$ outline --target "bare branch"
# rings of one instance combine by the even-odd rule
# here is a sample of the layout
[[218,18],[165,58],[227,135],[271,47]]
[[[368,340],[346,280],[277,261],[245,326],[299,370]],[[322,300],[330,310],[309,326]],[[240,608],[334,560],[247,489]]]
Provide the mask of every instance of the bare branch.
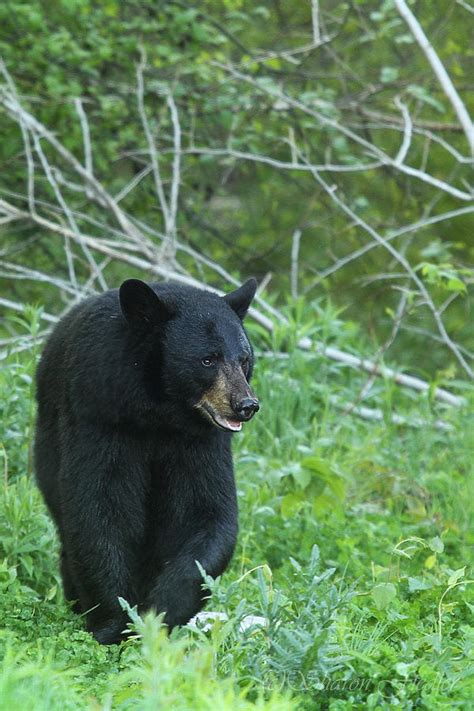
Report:
[[167,227],[167,235],[170,241],[168,248],[170,252],[169,256],[174,258],[176,250],[176,231],[178,202],[180,182],[181,140],[181,129],[176,105],[172,93],[167,93],[167,105],[169,109],[173,126],[173,154],[172,181],[170,193],[169,208],[169,223]]
[[[241,283],[225,269],[222,266],[206,257],[202,254],[188,245],[183,243],[177,242],[177,251],[189,255],[199,265],[203,265],[224,279],[225,281],[234,286],[237,286]],[[255,302],[268,313],[278,320],[281,316],[280,312],[259,296],[260,293],[266,285],[269,280],[269,278],[260,284],[255,298]],[[161,238],[162,236],[152,228],[141,221],[135,218],[134,221],[140,228],[145,233],[157,236]]]
[[[430,218],[423,219],[419,221],[390,232],[384,236],[384,240],[388,242],[411,232],[415,232],[436,223],[474,212],[474,205],[443,213]],[[330,267],[324,270],[319,273],[319,279],[326,278],[348,264],[374,248],[381,246],[379,242],[372,241],[362,247],[343,257]]]
[[402,113],[404,121],[404,132],[403,141],[398,153],[394,161],[396,165],[400,165],[404,163],[406,157],[411,144],[413,126],[409,111],[406,105],[401,101],[399,97],[396,96],[395,103]]
[[311,0],[312,18],[313,37],[313,41],[314,45],[320,45],[321,37],[319,21],[319,0]]
[[474,14],[474,7],[470,5],[466,2],[463,0],[456,0],[457,5],[458,4],[466,10],[471,13]]
[[[33,158],[28,130],[24,122],[20,120],[20,127],[22,135],[27,163],[27,172],[28,176],[27,189],[29,208],[32,213],[35,209],[35,171]],[[18,97],[15,85],[2,58],[0,56],[0,72],[3,76],[12,95],[18,100]]]
[[[451,123],[439,121],[415,119],[414,124],[414,132],[436,131],[449,132],[462,132],[462,127],[457,123]],[[403,127],[404,122],[403,119],[395,115],[388,114],[358,105],[357,110],[362,116],[370,118],[378,122],[377,126],[382,126],[394,124]],[[469,161],[470,163],[471,158],[463,158],[462,161]],[[352,104],[349,110],[353,110]]]
[[291,284],[291,292],[292,298],[296,299],[298,296],[298,263],[299,249],[301,237],[301,229],[296,229],[293,234],[292,240],[291,261],[291,276],[290,280]]
[[[24,313],[27,307],[21,303],[15,302],[11,300],[0,297],[0,305],[12,310],[18,311]],[[47,313],[42,311],[41,316],[42,319],[51,323],[55,323],[58,321],[58,317]]]
[[[404,331],[422,336],[424,339],[428,339],[438,343],[443,343],[443,340],[438,334],[432,333],[426,329],[421,328],[416,326],[404,324],[402,323],[400,327]],[[469,359],[474,360],[474,352],[469,351],[468,349],[461,345],[458,346],[461,352]]]
[[4,278],[11,278],[19,280],[24,279],[47,283],[68,293],[75,297],[78,295],[78,290],[71,282],[45,273],[38,270],[35,270],[0,259],[0,276]]
[[156,192],[165,224],[165,231],[169,220],[169,214],[168,205],[163,186],[160,170],[159,161],[154,139],[146,113],[144,102],[144,82],[143,75],[146,65],[146,58],[143,48],[141,51],[141,60],[136,69],[138,109],[148,146],[148,154],[150,158],[155,187]]
[[47,128],[21,106],[15,95],[0,86],[0,102],[5,108],[8,114],[19,123],[23,122],[25,126],[32,134],[45,139],[57,152],[60,157],[89,185],[98,201],[108,207],[121,227],[128,236],[141,245],[143,249],[147,249],[150,257],[156,256],[156,252],[148,241],[144,241],[143,238],[123,212],[115,201],[96,178],[87,171],[82,165]]
[[[412,132],[415,135],[423,136],[432,142],[437,144],[445,150],[461,165],[472,165],[472,157],[464,155],[446,140],[437,133],[433,132],[443,129],[435,129],[423,128],[413,122]],[[370,122],[366,121],[362,124],[352,122],[348,124],[351,128],[362,128],[367,130],[367,128],[382,129],[397,131],[404,130],[404,123],[402,118],[398,121],[390,117],[383,118],[383,116],[377,112],[370,112],[360,108],[360,112],[365,116],[370,114],[374,120]],[[463,128],[459,126],[461,133]]]
[[[89,126],[86,114],[82,102],[81,98],[76,98],[74,102],[76,110],[80,121],[83,139],[84,151],[84,162],[86,171],[91,175],[93,175],[93,166],[92,151]],[[93,197],[89,187],[87,185],[86,190],[87,197]]]
[[148,147],[148,153],[151,163],[151,169],[154,179],[155,189],[163,216],[165,227],[164,255],[166,259],[174,259],[176,251],[176,225],[180,178],[181,146],[181,130],[177,108],[172,94],[167,90],[165,91],[167,107],[170,113],[173,130],[173,157],[171,186],[169,196],[166,196],[160,169],[158,154],[155,142],[147,116],[144,101],[144,71],[146,67],[146,54],[141,48],[141,60],[136,69],[138,109],[147,141]]
[[383,162],[377,161],[347,165],[343,164],[334,164],[326,163],[309,166],[292,160],[291,162],[279,160],[265,155],[242,151],[229,148],[214,148],[192,147],[182,151],[182,154],[207,155],[230,157],[240,160],[244,160],[267,165],[277,169],[288,170],[293,170],[301,172],[311,172],[311,166],[322,172],[350,173],[371,170],[382,166]]
[[313,174],[316,181],[326,192],[330,197],[340,208],[345,213],[377,242],[386,249],[403,268],[417,286],[433,316],[441,336],[447,346],[452,352],[464,370],[470,378],[474,378],[474,372],[467,362],[457,346],[448,335],[441,317],[424,284],[404,255],[397,251],[390,242],[386,240],[380,235],[337,196],[334,186],[329,186],[319,174],[316,170]]
[[394,0],[396,6],[398,11],[407,24],[416,40],[427,58],[445,94],[451,103],[456,113],[465,133],[471,153],[474,155],[474,125],[465,106],[451,80],[445,68],[423,30],[417,19],[404,0]]
[[462,191],[454,186],[427,173],[402,163],[398,163],[381,149],[337,121],[308,106],[276,88],[260,82],[248,75],[244,74],[233,67],[214,61],[213,64],[236,78],[253,86],[259,91],[275,98],[287,105],[297,109],[314,118],[323,126],[327,126],[336,130],[366,150],[368,154],[373,156],[381,163],[392,167],[407,175],[409,175],[464,201],[472,201],[473,192]]
[[136,174],[130,182],[121,189],[119,193],[115,196],[115,200],[118,204],[122,200],[152,171],[152,166],[145,166],[140,172]]
[[[47,178],[63,211],[66,216],[71,227],[77,236],[87,260],[100,285],[103,290],[107,290],[107,285],[104,278],[86,244],[81,241],[81,233],[74,217],[66,201],[63,196],[55,179],[49,163],[41,147],[40,139],[35,132],[33,136],[36,151],[39,157]],[[65,242],[69,271],[71,280],[77,291],[78,287],[74,266],[73,258],[69,248],[68,240],[66,238]]]

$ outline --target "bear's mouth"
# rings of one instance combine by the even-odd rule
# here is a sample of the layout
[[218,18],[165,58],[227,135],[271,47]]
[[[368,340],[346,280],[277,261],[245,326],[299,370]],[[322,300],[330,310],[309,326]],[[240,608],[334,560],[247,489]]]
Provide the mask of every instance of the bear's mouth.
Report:
[[221,415],[209,407],[203,404],[199,404],[199,409],[212,424],[225,431],[236,432],[242,430],[242,421]]
[[221,416],[216,413],[210,413],[213,421],[216,425],[222,429],[234,432],[242,430],[242,422],[238,420],[227,418]]

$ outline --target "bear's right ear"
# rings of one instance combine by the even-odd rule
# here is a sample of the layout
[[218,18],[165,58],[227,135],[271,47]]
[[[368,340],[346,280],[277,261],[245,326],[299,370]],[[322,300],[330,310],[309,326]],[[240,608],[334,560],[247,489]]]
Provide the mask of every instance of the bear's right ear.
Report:
[[119,299],[122,312],[129,325],[143,327],[156,322],[168,320],[172,315],[170,308],[163,302],[152,288],[143,281],[136,279],[128,279],[121,284],[119,291]]
[[251,302],[255,295],[257,287],[257,282],[254,278],[250,278],[242,285],[237,289],[230,293],[223,296],[224,301],[230,306],[241,320],[245,318]]

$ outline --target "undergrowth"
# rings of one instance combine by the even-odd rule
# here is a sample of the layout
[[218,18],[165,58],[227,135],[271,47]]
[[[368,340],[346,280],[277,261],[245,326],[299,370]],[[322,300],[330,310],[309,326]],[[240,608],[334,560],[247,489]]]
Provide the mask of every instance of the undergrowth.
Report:
[[[99,647],[64,601],[59,580],[56,533],[33,480],[31,451],[34,422],[33,376],[40,345],[35,339],[26,351],[7,356],[0,372],[0,458],[2,474],[0,506],[0,550],[1,630],[0,709],[197,709],[406,709],[470,708],[474,697],[474,503],[472,389],[458,381],[450,386],[467,399],[465,408],[442,407],[429,392],[423,395],[378,379],[364,404],[382,410],[383,421],[365,421],[351,410],[369,376],[295,347],[299,338],[310,334],[315,341],[358,352],[371,350],[354,324],[344,322],[329,308],[311,311],[298,305],[289,315],[291,326],[279,328],[271,339],[252,323],[249,327],[259,355],[254,385],[263,409],[234,444],[240,509],[240,537],[232,565],[221,580],[206,580],[212,594],[207,608],[228,614],[207,630],[183,628],[167,635],[156,616],[140,618],[130,609],[131,624],[136,634],[122,646]],[[31,310],[22,326],[28,335],[38,331],[38,311]],[[395,411],[411,422],[423,420],[421,426],[393,425],[391,416]],[[241,626],[250,614],[266,618],[266,625]],[[448,428],[439,430],[435,422],[441,418]]]

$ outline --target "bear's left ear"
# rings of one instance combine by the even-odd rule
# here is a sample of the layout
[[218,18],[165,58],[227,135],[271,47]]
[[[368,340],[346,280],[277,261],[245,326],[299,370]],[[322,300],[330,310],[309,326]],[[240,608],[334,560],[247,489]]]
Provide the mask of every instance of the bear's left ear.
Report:
[[257,282],[254,278],[250,278],[241,286],[236,290],[222,297],[226,302],[235,312],[242,321],[246,315],[251,302],[254,298],[257,287]]
[[119,291],[119,299],[122,312],[129,325],[136,327],[143,327],[150,326],[154,323],[168,320],[173,315],[170,309],[150,286],[141,280],[135,279],[128,279],[121,284]]

